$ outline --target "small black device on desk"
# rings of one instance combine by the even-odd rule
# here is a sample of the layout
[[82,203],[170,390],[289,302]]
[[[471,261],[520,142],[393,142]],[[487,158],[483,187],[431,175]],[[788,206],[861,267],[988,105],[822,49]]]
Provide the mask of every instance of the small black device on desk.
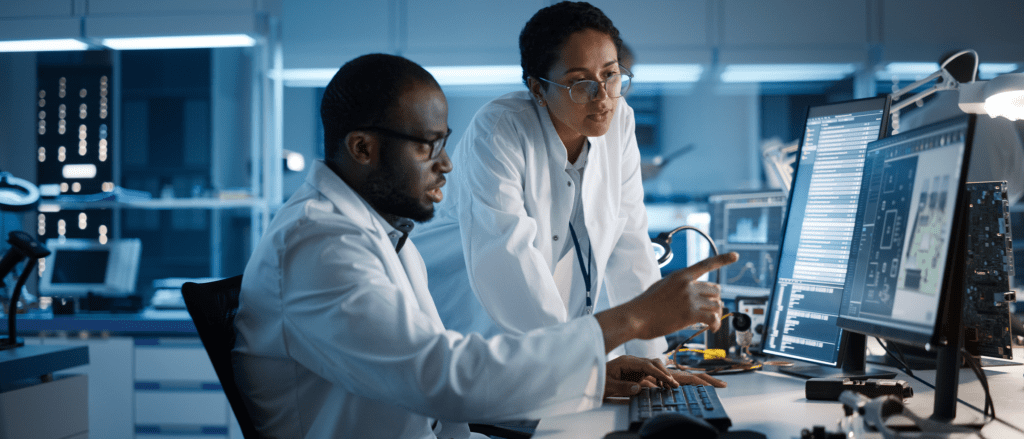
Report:
[[887,395],[892,395],[904,399],[913,397],[913,390],[907,381],[891,379],[874,379],[858,380],[847,378],[830,379],[825,377],[807,380],[805,388],[805,395],[808,400],[823,400],[838,401],[841,393],[847,389],[864,395],[871,398]]
[[707,385],[685,385],[674,388],[642,388],[640,393],[630,397],[629,424],[630,431],[637,431],[646,420],[663,413],[685,413],[691,416],[702,419],[722,432],[726,431],[732,424],[721,403],[714,387]]

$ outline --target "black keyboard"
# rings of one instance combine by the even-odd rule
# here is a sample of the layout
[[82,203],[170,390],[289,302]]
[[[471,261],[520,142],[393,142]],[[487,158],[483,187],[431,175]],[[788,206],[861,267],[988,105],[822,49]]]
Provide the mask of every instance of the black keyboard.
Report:
[[642,388],[640,393],[630,398],[630,431],[636,431],[648,419],[661,413],[670,412],[678,412],[687,413],[693,416],[702,418],[722,432],[726,431],[732,424],[721,403],[714,387],[705,385],[684,385],[673,389],[663,388]]

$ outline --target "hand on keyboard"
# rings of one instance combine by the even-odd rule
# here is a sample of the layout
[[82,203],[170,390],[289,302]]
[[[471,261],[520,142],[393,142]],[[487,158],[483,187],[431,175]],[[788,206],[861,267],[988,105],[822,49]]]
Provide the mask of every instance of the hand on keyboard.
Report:
[[661,382],[676,388],[679,384],[672,376],[667,368],[657,359],[650,359],[624,355],[609,361],[606,365],[606,379],[604,397],[623,396],[631,396],[640,392],[641,386],[648,387],[655,387]]
[[669,369],[669,372],[675,380],[677,382],[682,385],[710,385],[714,387],[721,388],[727,387],[727,383],[704,373],[692,373],[675,369]]

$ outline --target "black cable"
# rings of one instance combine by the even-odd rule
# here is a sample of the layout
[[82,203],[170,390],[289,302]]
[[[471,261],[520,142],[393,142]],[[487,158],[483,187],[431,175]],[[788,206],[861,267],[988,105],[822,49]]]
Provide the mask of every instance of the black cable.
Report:
[[[994,401],[991,397],[987,377],[983,372],[980,365],[975,360],[975,358],[962,349],[962,355],[966,355],[967,361],[969,365],[976,374],[980,374],[979,378],[985,391],[987,405],[991,404],[992,413],[990,418],[1014,430],[1024,434],[1024,430],[1014,425],[1009,423],[995,415],[994,405]],[[971,407],[976,410],[978,408]],[[985,413],[982,414],[987,416]]]
[[[927,382],[913,374],[911,369],[905,362],[898,359],[891,352],[885,343],[883,343],[876,337],[874,338],[881,344],[888,354],[902,364],[902,368],[898,368],[911,377],[932,389],[935,390],[935,385]],[[958,397],[957,401],[962,404],[973,409],[978,412],[983,414],[983,416],[987,416],[987,414],[984,410],[980,409],[973,405]],[[893,347],[902,357],[902,353],[899,349],[898,346],[894,344]]]
[[965,361],[975,374],[979,381],[985,393],[985,412],[982,414],[988,417],[991,410],[991,417],[996,418],[994,404],[992,399],[987,377],[982,370],[976,359],[969,353],[965,349],[961,348],[961,355],[964,357]]
[[[877,337],[875,337],[876,341],[880,344],[889,356],[899,363],[903,367],[897,367],[902,371],[911,377],[934,390],[935,386],[916,376],[904,360],[896,357],[889,348],[886,343],[884,343]],[[901,357],[903,357],[902,353],[896,345],[892,347],[897,350]]]

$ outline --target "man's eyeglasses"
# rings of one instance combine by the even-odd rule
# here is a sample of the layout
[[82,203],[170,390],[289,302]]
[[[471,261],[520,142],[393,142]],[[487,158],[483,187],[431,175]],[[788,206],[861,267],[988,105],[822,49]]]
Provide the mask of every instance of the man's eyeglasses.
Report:
[[385,128],[377,127],[364,127],[356,131],[369,131],[381,134],[394,138],[427,145],[431,147],[429,159],[433,160],[440,156],[446,145],[447,140],[452,133],[452,128],[448,129],[445,135],[435,140],[429,140],[418,137],[412,136]]
[[610,98],[617,98],[623,96],[628,90],[631,84],[633,74],[620,65],[620,73],[614,74],[603,81],[585,80],[578,81],[568,86],[563,85],[544,78],[538,78],[538,79],[565,89],[569,90],[570,99],[577,104],[586,104],[595,99],[600,92],[602,85]]

